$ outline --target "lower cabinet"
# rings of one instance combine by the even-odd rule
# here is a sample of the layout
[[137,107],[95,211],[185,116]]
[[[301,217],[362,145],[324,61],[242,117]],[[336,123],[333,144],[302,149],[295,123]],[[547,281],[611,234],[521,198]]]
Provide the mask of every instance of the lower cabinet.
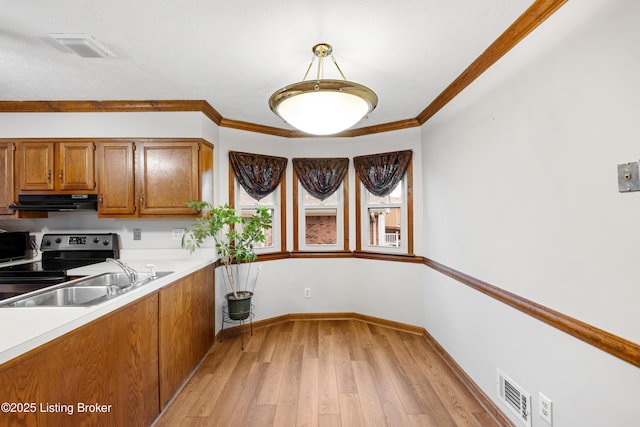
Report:
[[160,396],[160,404],[162,410],[200,360],[204,357],[215,341],[215,308],[214,271],[213,266],[200,270],[162,289],[159,294],[159,332]]
[[213,266],[196,272],[155,293],[141,299],[0,366],[0,401],[10,404],[0,412],[0,426],[56,426],[79,425],[104,426],[149,426],[214,343],[214,295]]
[[0,419],[0,426],[53,426],[76,425],[111,426],[119,425],[136,426],[147,426],[155,419],[159,412],[157,393],[159,381],[158,372],[158,336],[157,319],[158,295],[154,294],[97,320],[50,343],[46,344],[33,355],[0,372],[0,400],[16,406],[5,408]]

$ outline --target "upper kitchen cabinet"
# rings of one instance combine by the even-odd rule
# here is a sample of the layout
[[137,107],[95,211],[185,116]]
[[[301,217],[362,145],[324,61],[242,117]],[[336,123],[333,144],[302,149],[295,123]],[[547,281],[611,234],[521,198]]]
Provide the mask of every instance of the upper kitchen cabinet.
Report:
[[202,139],[146,139],[127,141],[101,141],[98,145],[98,208],[100,217],[181,217],[198,215],[184,204],[188,201],[196,199],[212,200],[213,146]]
[[44,141],[23,141],[17,142],[16,172],[18,193],[39,192],[86,193],[95,193],[96,189],[94,152],[96,147],[94,141],[69,141],[61,142],[48,140]]
[[101,216],[116,215],[133,215],[136,209],[135,202],[134,143],[119,141],[99,141],[97,147],[98,197],[98,211]]
[[14,211],[7,209],[9,205],[14,202],[14,190],[13,167],[13,156],[14,144],[9,141],[0,141],[0,215],[13,215]]
[[137,172],[138,196],[141,215],[160,215],[169,213],[178,214],[192,214],[193,210],[186,206],[185,202],[200,198],[199,167],[199,142],[175,142],[170,144],[153,142],[139,143],[137,148],[138,164]]

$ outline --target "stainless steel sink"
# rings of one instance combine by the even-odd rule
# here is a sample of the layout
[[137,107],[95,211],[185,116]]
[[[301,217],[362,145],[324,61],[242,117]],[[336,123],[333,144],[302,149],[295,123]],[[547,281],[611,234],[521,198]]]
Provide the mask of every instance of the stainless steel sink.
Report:
[[[89,287],[96,286],[106,286],[104,287],[115,286],[122,288],[131,285],[129,276],[123,272],[114,272],[110,273],[105,273],[95,276],[88,277],[74,282],[74,286],[85,286]],[[163,272],[157,272],[154,278],[150,272],[137,272],[135,282],[133,283],[133,287],[137,287],[172,273],[172,271],[165,271]]]
[[58,285],[53,289],[45,289],[27,294],[23,297],[10,298],[7,302],[0,303],[0,307],[86,307],[96,305],[156,280],[172,273],[172,271],[164,271],[153,274],[149,272],[137,272],[135,282],[132,284],[128,275],[122,272],[105,273]]
[[85,306],[94,305],[106,299],[108,294],[108,288],[104,286],[87,287],[75,286],[70,286],[51,290],[16,301],[7,305],[14,307],[41,307],[43,306],[52,307]]

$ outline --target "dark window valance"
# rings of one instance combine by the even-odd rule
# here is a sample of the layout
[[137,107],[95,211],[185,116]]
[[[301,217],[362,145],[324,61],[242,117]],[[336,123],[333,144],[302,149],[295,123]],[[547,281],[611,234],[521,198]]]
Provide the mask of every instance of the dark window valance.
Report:
[[274,191],[280,182],[286,169],[287,162],[286,158],[255,154],[240,152],[230,151],[229,156],[230,162],[235,175],[240,184],[251,197],[258,200],[268,195]]
[[354,166],[357,176],[366,188],[373,194],[380,197],[388,196],[394,190],[405,174],[412,155],[412,150],[401,151],[368,155],[354,157]]
[[323,200],[332,195],[338,188],[344,179],[348,169],[349,158],[295,158],[292,160],[294,169],[302,186],[314,197]]

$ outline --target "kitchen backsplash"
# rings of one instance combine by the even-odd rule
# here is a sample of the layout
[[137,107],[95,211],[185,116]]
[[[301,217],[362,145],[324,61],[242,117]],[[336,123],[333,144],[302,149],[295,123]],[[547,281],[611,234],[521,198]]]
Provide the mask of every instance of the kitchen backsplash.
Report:
[[[40,219],[0,220],[0,229],[8,231],[28,231],[36,237],[36,241],[39,246],[43,233],[63,233],[86,232],[100,233],[109,232],[117,233],[120,237],[120,245],[122,249],[172,249],[181,247],[181,242],[179,238],[174,239],[174,229],[183,229],[191,225],[194,220],[190,219],[146,219],[142,220],[128,219],[108,219],[98,218],[96,212],[51,212],[48,218]],[[134,234],[138,234],[139,229],[140,240],[134,240]]]

